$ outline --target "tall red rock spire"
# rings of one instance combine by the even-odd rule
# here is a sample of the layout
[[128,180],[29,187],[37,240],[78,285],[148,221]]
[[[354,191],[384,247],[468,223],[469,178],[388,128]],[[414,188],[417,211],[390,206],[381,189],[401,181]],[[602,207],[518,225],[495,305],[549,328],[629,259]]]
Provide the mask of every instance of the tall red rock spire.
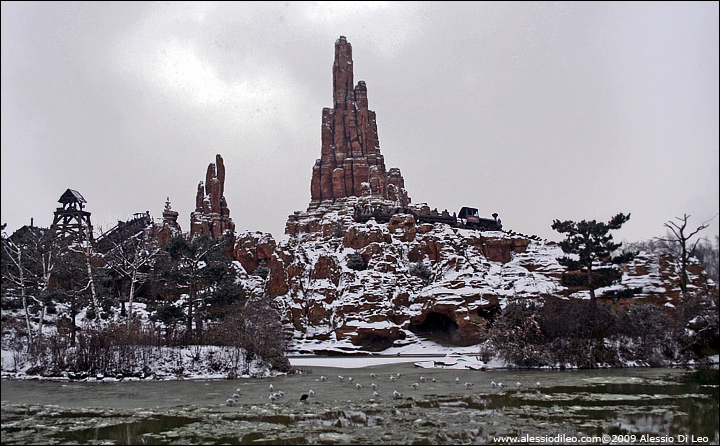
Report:
[[353,71],[352,48],[343,35],[335,43],[335,57],[333,65],[333,108],[324,108],[322,112],[322,122],[321,139],[322,143],[321,156],[314,165],[311,186],[311,198],[315,201],[325,200],[369,194],[398,202],[402,206],[407,205],[410,201],[404,188],[404,181],[398,169],[386,170],[383,156],[380,152],[375,113],[368,109],[367,89],[364,80],[353,86]]
[[202,234],[207,234],[214,238],[219,238],[227,229],[234,232],[235,226],[232,220],[229,216],[230,212],[224,194],[225,169],[223,160],[220,154],[216,154],[216,163],[209,164],[206,175],[206,179],[204,183],[202,181],[198,184],[198,188],[196,196],[196,207],[195,212],[191,213],[191,236]]

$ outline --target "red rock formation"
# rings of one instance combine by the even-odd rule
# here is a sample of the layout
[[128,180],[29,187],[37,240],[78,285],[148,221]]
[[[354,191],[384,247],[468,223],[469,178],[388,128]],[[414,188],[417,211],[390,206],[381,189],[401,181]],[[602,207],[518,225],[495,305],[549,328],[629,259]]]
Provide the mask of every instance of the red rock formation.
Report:
[[178,216],[178,212],[172,210],[171,207],[169,198],[168,196],[163,214],[163,224],[156,231],[158,241],[161,247],[165,247],[171,237],[182,233],[181,228],[177,221]]
[[[505,302],[517,299],[544,299],[549,296],[581,298],[588,293],[580,287],[572,288],[564,285],[563,276],[570,274],[556,259],[565,255],[556,243],[533,240],[523,236],[493,231],[482,232],[455,228],[441,224],[418,224],[407,214],[394,215],[387,224],[373,222],[357,223],[352,220],[352,206],[362,200],[383,202],[380,198],[349,197],[332,201],[324,201],[311,211],[295,213],[289,217],[286,233],[290,235],[277,245],[272,261],[267,262],[271,272],[261,293],[265,297],[273,298],[284,324],[296,330],[297,349],[305,351],[332,352],[378,351],[391,346],[399,347],[417,341],[417,337],[434,337],[440,341],[456,345],[476,344],[486,338],[489,321]],[[645,254],[623,267],[621,288],[642,288],[641,294],[629,299],[620,299],[614,306],[628,305],[639,301],[656,303],[670,312],[678,302],[677,263],[674,259]],[[270,258],[269,249],[261,248],[262,242],[248,244],[246,265],[255,258]],[[348,267],[348,255],[352,252],[360,253],[367,264],[367,269],[358,271]],[[692,280],[698,288],[708,281],[700,272],[692,271]],[[335,348],[328,341],[338,343]]]
[[232,257],[240,263],[248,274],[252,274],[260,264],[267,264],[273,256],[276,249],[276,243],[270,234],[258,232],[247,232],[239,234],[235,241]]
[[231,218],[229,217],[230,213],[224,195],[225,168],[222,157],[218,154],[216,157],[216,162],[209,165],[207,170],[205,183],[199,182],[196,198],[196,209],[191,215],[191,236],[195,236],[201,234],[207,234],[214,238],[218,238],[227,230],[234,232],[235,226]]
[[314,165],[311,186],[311,197],[313,201],[327,200],[367,194],[398,202],[402,207],[411,202],[404,187],[404,181],[399,169],[394,168],[386,171],[384,159],[380,152],[375,113],[368,109],[367,91],[365,82],[361,81],[353,87],[353,71],[352,48],[343,35],[335,43],[335,58],[333,66],[333,108],[324,108],[322,112],[321,157]]
[[[488,323],[506,302],[517,299],[545,299],[548,295],[582,297],[584,291],[563,286],[563,276],[569,273],[556,260],[564,254],[558,245],[498,231],[476,231],[456,228],[443,224],[418,223],[410,214],[395,214],[386,225],[373,220],[360,224],[353,219],[355,206],[395,208],[400,204],[417,212],[431,211],[427,205],[410,204],[399,169],[386,169],[379,147],[374,113],[368,109],[366,85],[362,82],[353,87],[351,47],[342,36],[336,43],[333,70],[333,107],[322,110],[322,157],[316,161],[311,182],[312,203],[306,212],[298,211],[288,217],[284,238],[270,255],[268,243],[261,243],[257,237],[245,238],[236,245],[235,256],[250,274],[262,258],[270,271],[261,291],[263,298],[272,298],[285,325],[294,328],[298,350],[336,352],[377,351],[392,346],[400,347],[429,336],[454,345],[473,345],[486,338]],[[647,257],[625,267],[623,288],[642,287],[642,297],[666,306],[680,292],[666,272],[677,276],[672,262]],[[348,265],[349,254],[354,252],[362,256],[368,268],[358,271]]]

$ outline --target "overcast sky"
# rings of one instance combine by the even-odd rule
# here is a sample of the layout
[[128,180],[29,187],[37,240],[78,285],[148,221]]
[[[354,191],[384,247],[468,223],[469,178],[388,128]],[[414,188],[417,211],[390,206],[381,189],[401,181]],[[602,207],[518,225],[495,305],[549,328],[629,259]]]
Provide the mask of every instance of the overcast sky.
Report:
[[[719,38],[718,2],[556,3],[272,2],[268,3],[2,2],[2,220],[11,232],[34,219],[35,225],[50,226],[59,196],[69,187],[83,194],[97,230],[147,210],[160,218],[168,195],[184,231],[188,229],[198,184],[219,152],[226,165],[225,196],[238,232],[260,230],[281,238],[287,215],[309,205],[312,167],[321,150],[321,109],[332,106],[332,68],[335,41],[343,34],[353,47],[355,81],[366,80],[370,110],[376,111],[380,145],[387,167],[400,167],[412,201],[453,212],[463,206],[478,207],[482,216],[499,213],[505,228],[559,241],[562,237],[551,229],[552,219],[607,220],[621,211],[633,216],[615,236],[617,240],[641,240],[666,233],[662,223],[687,213],[693,226],[715,217],[719,209]],[[714,218],[705,236],[717,234],[719,217]]]

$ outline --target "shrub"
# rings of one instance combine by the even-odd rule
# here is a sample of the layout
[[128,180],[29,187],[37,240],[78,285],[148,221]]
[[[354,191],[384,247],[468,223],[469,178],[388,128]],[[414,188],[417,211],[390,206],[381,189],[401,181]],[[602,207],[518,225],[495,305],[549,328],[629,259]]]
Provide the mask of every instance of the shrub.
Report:
[[676,316],[678,320],[678,337],[681,343],[680,352],[683,360],[698,359],[711,355],[716,355],[720,349],[720,326],[718,312],[718,292],[716,288],[690,293],[681,301],[676,310]]
[[214,291],[210,295],[206,300],[207,303],[213,306],[220,307],[226,306],[238,301],[243,301],[245,297],[245,291],[242,283],[235,283],[233,282],[224,284]]
[[414,276],[418,277],[423,280],[423,284],[428,284],[432,275],[432,272],[429,266],[422,261],[420,261],[411,264],[409,268],[409,273]]
[[547,361],[542,358],[542,353],[538,348],[542,343],[542,334],[538,320],[537,307],[534,302],[511,302],[503,309],[500,317],[496,319],[489,333],[489,337],[501,357],[511,364],[522,367],[528,367],[544,365]]
[[182,309],[174,305],[170,304],[166,304],[158,307],[155,315],[151,317],[151,319],[160,321],[166,324],[171,324],[176,321],[180,319],[183,315]]
[[346,233],[346,229],[342,222],[343,221],[338,221],[332,228],[332,236],[336,238],[342,238],[344,237]]
[[549,297],[543,304],[520,301],[508,303],[489,330],[489,337],[496,352],[501,358],[518,367],[533,367],[537,366],[594,368],[600,366],[617,366],[633,361],[655,366],[663,366],[669,363],[697,358],[700,350],[712,355],[713,345],[717,346],[717,307],[711,299],[704,298],[703,305],[685,301],[672,315],[666,308],[651,303],[639,302],[617,309],[612,309],[610,305],[602,303],[595,307],[590,300],[567,300]]
[[267,279],[268,276],[270,272],[270,270],[266,263],[263,260],[257,267],[253,273],[253,275],[261,277],[263,279]]
[[361,271],[367,269],[367,263],[360,253],[356,252],[349,255],[347,262],[347,267],[356,271]]
[[287,372],[292,369],[286,355],[287,349],[287,341],[277,312],[265,299],[256,299],[246,303],[238,317],[240,322],[239,329],[239,337],[240,345],[246,349],[249,358],[258,357],[262,359],[275,369],[282,372]]

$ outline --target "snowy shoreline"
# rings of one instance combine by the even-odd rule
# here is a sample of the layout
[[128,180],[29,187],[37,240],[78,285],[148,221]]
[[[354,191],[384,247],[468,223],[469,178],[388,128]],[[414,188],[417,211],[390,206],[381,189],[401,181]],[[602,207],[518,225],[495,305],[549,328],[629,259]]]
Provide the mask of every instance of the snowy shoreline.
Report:
[[[485,363],[476,356],[458,353],[442,354],[383,354],[340,356],[297,355],[288,356],[291,365],[296,368],[311,367],[321,367],[345,369],[353,369],[392,364],[409,363],[418,368],[436,368],[452,370],[475,370],[479,371],[498,370],[518,370],[495,358]],[[1,379],[91,382],[111,382],[200,380],[257,379],[288,375],[283,372],[274,372],[265,367],[257,366],[248,374],[240,374],[231,378],[225,372],[217,373],[198,372],[180,376],[171,373],[165,374],[156,372],[145,377],[127,376],[129,377],[93,376],[82,379],[72,379],[67,372],[60,376],[51,376],[29,375],[21,372],[13,373],[3,370]],[[619,367],[598,367],[598,369],[619,368],[675,368],[679,367],[694,368],[718,368],[720,361],[720,355],[715,355],[708,358],[708,363],[690,364],[671,364],[661,367],[652,367],[646,364],[636,363],[629,363]],[[521,370],[563,370],[559,367],[538,367],[536,368],[524,368]],[[576,370],[581,368],[568,366],[564,370]],[[3,358],[8,353],[4,349]]]
[[142,362],[135,363],[133,367],[110,373],[93,373],[81,371],[57,370],[47,367],[39,367],[23,353],[2,348],[2,379],[22,379],[91,382],[138,381],[163,381],[213,379],[260,378],[276,376],[286,374],[272,369],[268,364],[257,358],[248,361],[244,350],[225,346],[194,345],[181,347],[162,347],[138,346]]

